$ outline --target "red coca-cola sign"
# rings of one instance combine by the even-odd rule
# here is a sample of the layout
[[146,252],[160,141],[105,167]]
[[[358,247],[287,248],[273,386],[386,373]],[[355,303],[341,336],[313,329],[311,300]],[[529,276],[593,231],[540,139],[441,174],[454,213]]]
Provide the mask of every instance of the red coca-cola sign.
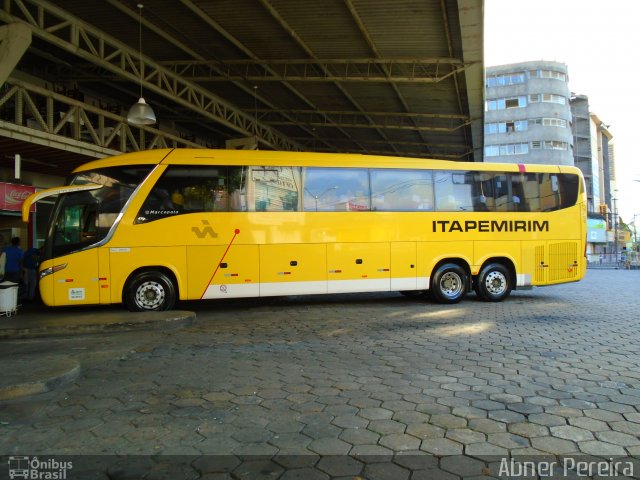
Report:
[[[8,183],[0,182],[0,210],[11,211],[21,211],[22,205],[25,199],[30,195],[35,192],[35,187],[26,185]],[[35,212],[35,203],[31,208],[31,212]]]

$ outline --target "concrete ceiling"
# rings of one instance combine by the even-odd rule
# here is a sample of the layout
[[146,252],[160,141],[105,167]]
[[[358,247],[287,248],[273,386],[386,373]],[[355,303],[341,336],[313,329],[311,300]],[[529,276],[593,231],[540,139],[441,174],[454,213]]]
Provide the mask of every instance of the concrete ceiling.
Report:
[[[0,25],[23,23],[31,30],[32,41],[3,86],[3,94],[14,81],[27,81],[61,93],[82,92],[82,102],[100,98],[100,107],[122,117],[142,93],[158,115],[156,128],[204,146],[223,148],[227,140],[243,137],[257,137],[259,148],[270,149],[365,153],[459,160],[482,161],[484,93],[483,64],[483,0],[147,0],[141,10],[134,1],[121,0],[48,2],[40,0],[6,0],[0,12]],[[4,153],[0,166],[21,149],[36,162],[56,164],[51,173],[67,172],[79,162],[112,153],[110,149],[59,148],[56,142],[39,142],[37,149],[27,135],[8,134],[16,120],[5,104],[0,111],[0,146]],[[139,56],[140,24],[143,56]],[[28,126],[22,118],[21,132]]]

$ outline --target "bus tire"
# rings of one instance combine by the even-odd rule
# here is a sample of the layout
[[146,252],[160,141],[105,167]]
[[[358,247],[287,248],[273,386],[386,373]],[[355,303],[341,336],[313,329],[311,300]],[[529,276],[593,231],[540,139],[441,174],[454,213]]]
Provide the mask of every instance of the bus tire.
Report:
[[439,303],[446,304],[458,303],[467,293],[469,283],[467,273],[460,265],[452,263],[447,263],[442,265],[436,270],[432,276],[430,289],[432,298]]
[[480,272],[477,278],[476,286],[476,290],[478,294],[483,300],[491,302],[498,302],[507,298],[511,292],[512,286],[512,282],[511,275],[507,267],[499,263],[493,263],[485,266]]
[[164,273],[160,271],[143,271],[132,277],[125,288],[124,297],[125,304],[130,311],[162,311],[171,309],[175,305],[176,299],[176,289],[171,279]]

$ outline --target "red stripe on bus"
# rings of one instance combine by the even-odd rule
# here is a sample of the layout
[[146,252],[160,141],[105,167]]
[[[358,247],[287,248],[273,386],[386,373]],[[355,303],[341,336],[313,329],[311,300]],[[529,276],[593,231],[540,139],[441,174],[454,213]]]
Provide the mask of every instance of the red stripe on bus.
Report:
[[207,290],[214,278],[219,268],[234,241],[236,237],[240,232],[240,230],[235,228],[234,233],[234,234],[225,251],[222,257],[218,263],[215,270],[214,270],[213,274],[205,287],[205,288],[201,296],[201,300],[203,298],[206,293]]

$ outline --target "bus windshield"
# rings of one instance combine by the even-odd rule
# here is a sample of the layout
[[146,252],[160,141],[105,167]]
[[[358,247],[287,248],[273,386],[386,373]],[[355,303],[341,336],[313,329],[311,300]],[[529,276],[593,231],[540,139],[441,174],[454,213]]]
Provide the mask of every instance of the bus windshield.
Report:
[[110,231],[133,192],[149,173],[152,167],[146,165],[109,168],[77,173],[68,184],[79,185],[91,184],[102,185],[102,188],[61,194],[57,201],[50,221],[49,234],[43,253],[44,259],[56,257],[94,245],[106,239]]

